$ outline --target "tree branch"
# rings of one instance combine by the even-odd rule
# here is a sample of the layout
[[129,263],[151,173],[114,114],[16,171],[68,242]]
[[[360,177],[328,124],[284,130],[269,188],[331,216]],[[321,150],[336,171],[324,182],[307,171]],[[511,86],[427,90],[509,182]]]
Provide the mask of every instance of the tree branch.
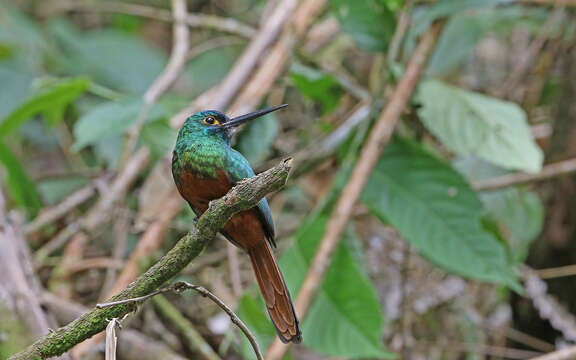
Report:
[[[252,178],[241,181],[222,198],[212,201],[207,211],[198,219],[197,226],[188,234],[179,240],[175,246],[153,266],[133,282],[119,294],[109,300],[114,301],[143,296],[153,291],[179,272],[209,244],[230,217],[239,212],[256,206],[259,200],[268,194],[281,188],[286,182],[291,166],[292,160],[288,158],[275,167],[264,172]],[[12,356],[10,360],[46,358],[62,354],[76,344],[105,329],[109,319],[122,317],[136,308],[131,303],[118,306],[92,310],[69,324],[41,338],[21,352]]]

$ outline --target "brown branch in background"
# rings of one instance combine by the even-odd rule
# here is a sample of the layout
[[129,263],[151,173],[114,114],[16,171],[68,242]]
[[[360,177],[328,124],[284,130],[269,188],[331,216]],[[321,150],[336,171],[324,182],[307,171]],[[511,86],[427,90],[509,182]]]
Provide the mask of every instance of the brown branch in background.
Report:
[[26,235],[28,235],[36,232],[45,226],[53,223],[66,215],[78,206],[87,201],[96,194],[96,186],[94,182],[90,183],[69,195],[63,201],[56,205],[45,209],[32,221],[24,226],[24,231]]
[[50,280],[48,285],[51,292],[62,298],[71,299],[73,294],[73,287],[71,281],[71,276],[72,272],[70,268],[75,264],[79,262],[83,259],[85,249],[89,239],[85,233],[79,232],[73,236],[63,252],[62,261],[56,266],[52,272]]
[[567,348],[558,350],[554,352],[544,355],[536,357],[531,358],[530,360],[572,360],[576,359],[576,346],[572,346]]
[[152,107],[156,102],[172,85],[177,79],[184,68],[187,58],[190,43],[188,26],[184,23],[187,15],[186,0],[172,0],[172,12],[174,20],[173,33],[173,42],[170,56],[166,66],[161,73],[150,86],[143,96],[144,104],[138,115],[136,122],[130,129],[125,149],[124,162],[135,149],[141,131],[147,117]]
[[173,218],[178,214],[182,207],[183,203],[180,198],[174,196],[170,196],[169,201],[165,203],[160,212],[159,218],[150,226],[149,226],[140,239],[136,247],[131,253],[129,258],[124,268],[112,288],[103,298],[108,298],[118,293],[134,280],[142,271],[142,261],[147,257],[151,256],[161,245],[164,239],[164,235],[171,223]]
[[[357,163],[339,199],[325,228],[325,234],[310,265],[305,279],[295,301],[295,310],[299,317],[304,318],[331,262],[332,256],[341,235],[347,224],[356,203],[382,151],[384,145],[389,139],[395,126],[411,96],[417,84],[428,57],[436,42],[443,27],[444,21],[433,24],[422,37],[414,51],[406,67],[405,72],[373,128],[363,147]],[[289,347],[275,339],[267,354],[266,359],[271,360],[280,360]]]
[[517,89],[519,88],[522,81],[531,69],[537,58],[543,49],[546,42],[551,35],[552,29],[561,26],[561,22],[565,15],[565,8],[556,1],[555,8],[548,16],[541,28],[540,33],[534,40],[532,40],[524,52],[517,57],[517,61],[512,68],[510,73],[500,88],[495,92],[495,96],[501,98],[507,98],[519,102]]
[[539,173],[511,173],[498,177],[480,181],[473,183],[472,186],[474,189],[482,191],[499,189],[501,188],[532,183],[562,176],[570,175],[576,173],[576,158],[567,160],[551,164],[545,165]]
[[[169,10],[143,5],[109,1],[80,1],[76,0],[64,1],[60,0],[55,5],[53,1],[42,2],[43,6],[40,6],[40,12],[49,16],[52,16],[64,11],[74,10],[95,11],[121,13],[137,16],[145,17],[164,22],[172,22],[177,20]],[[242,23],[235,19],[203,14],[194,14],[190,13],[183,19],[186,25],[193,28],[205,28],[212,29],[217,31],[226,32],[247,38],[251,38],[256,33],[255,29],[248,25]]]
[[169,292],[180,293],[185,290],[194,290],[201,294],[202,296],[207,297],[217,304],[230,318],[232,322],[238,326],[248,339],[250,342],[258,359],[263,360],[263,357],[258,344],[255,338],[249,329],[231,309],[217,297],[209,291],[203,287],[186,282],[180,281],[166,288],[161,289],[144,296],[116,301],[96,305],[97,308],[101,308],[125,304],[139,303],[159,294]]
[[[203,108],[208,108],[224,110],[230,103],[245,84],[250,75],[259,62],[258,72],[268,63],[269,54],[264,57],[264,53],[277,37],[282,28],[288,25],[288,20],[294,11],[296,0],[286,0],[279,3],[270,16],[264,23],[252,40],[241,56],[235,63],[232,69],[222,81],[219,85],[207,91],[196,99],[191,105],[183,109],[171,119],[171,125],[175,128],[180,128],[187,117]],[[276,74],[272,75],[273,79],[277,79],[280,69]]]
[[538,277],[542,279],[551,279],[570,276],[576,276],[576,265],[567,265],[558,267],[543,269],[537,269],[533,270]]
[[[30,250],[19,225],[17,219],[13,219],[6,213],[3,193],[0,189],[0,309],[4,315],[8,312],[16,316],[14,321],[23,323],[26,335],[33,339],[43,336],[56,325],[55,320],[42,308],[39,297],[42,291],[40,282],[36,276],[31,260]],[[10,331],[9,319],[3,318],[3,331],[7,339],[3,342],[19,340],[9,336],[23,336]],[[61,358],[68,359],[68,355]]]
[[119,201],[124,198],[129,188],[135,181],[146,167],[150,157],[150,151],[146,148],[140,148],[130,159],[125,166],[116,177],[108,190],[98,201],[85,217],[81,223],[82,228],[89,232],[93,232],[99,229],[110,219],[113,212],[112,210]]

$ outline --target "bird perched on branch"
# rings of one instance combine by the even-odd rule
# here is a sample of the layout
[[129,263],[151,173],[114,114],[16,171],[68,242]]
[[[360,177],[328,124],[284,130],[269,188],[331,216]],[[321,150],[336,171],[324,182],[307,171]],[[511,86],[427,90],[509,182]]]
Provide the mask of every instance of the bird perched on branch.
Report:
[[[249,163],[242,154],[231,148],[230,143],[232,129],[249,121],[287,106],[285,104],[230,119],[226,114],[213,110],[201,111],[187,118],[179,132],[172,160],[172,173],[179,192],[198,217],[207,210],[210,201],[222,197],[239,181],[255,175]],[[273,221],[267,200],[263,198],[256,207],[236,214],[225,225],[221,232],[228,240],[248,253],[259,286],[266,303],[267,309],[280,339],[285,343],[289,342],[300,343],[302,339],[301,333],[290,295],[272,250],[271,246],[275,246]]]

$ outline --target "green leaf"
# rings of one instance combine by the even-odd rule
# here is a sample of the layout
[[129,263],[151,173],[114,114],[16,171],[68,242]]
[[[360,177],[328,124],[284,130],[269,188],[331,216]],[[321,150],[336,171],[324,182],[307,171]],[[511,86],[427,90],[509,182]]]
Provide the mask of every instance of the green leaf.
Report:
[[385,51],[390,40],[393,35],[395,27],[395,16],[389,9],[385,1],[379,0],[331,0],[332,11],[333,10],[341,25],[343,31],[351,36],[361,49],[369,51]]
[[49,28],[67,56],[58,59],[67,70],[74,74],[88,75],[96,82],[120,91],[126,92],[135,95],[142,95],[162,70],[166,61],[166,56],[161,50],[155,47],[143,38],[124,32],[107,29],[83,33],[69,23],[60,19],[50,23]]
[[294,84],[302,94],[311,100],[319,102],[321,104],[323,114],[327,114],[334,110],[339,101],[340,95],[340,91],[338,83],[334,78],[334,77],[321,71],[296,63],[291,66],[291,79]]
[[[383,316],[374,290],[367,276],[362,269],[346,241],[342,241],[338,247],[319,293],[302,325],[304,345],[324,355],[356,358],[360,357],[387,358],[393,356],[384,349],[381,341]],[[325,230],[330,204],[314,216],[298,231],[296,244],[284,254],[280,262],[283,269],[290,270],[283,272],[293,295],[304,280],[308,266],[314,255]],[[346,240],[353,241],[349,235]]]
[[421,84],[418,95],[419,100],[422,104],[419,113],[423,122],[431,132],[453,151],[463,155],[474,154],[501,167],[532,172],[537,172],[541,169],[543,158],[542,152],[534,141],[523,110],[516,104],[489,97],[481,94],[463,90],[434,80],[428,80]]
[[512,250],[513,258],[516,263],[522,263],[527,257],[530,246],[540,233],[542,229],[544,220],[544,207],[538,195],[533,192],[520,189],[511,188],[502,190],[486,192],[481,194],[482,200],[489,218],[498,223],[500,232],[506,238],[509,245]]
[[391,224],[414,246],[429,260],[447,271],[471,278],[508,285],[517,289],[518,285],[505,248],[494,236],[483,228],[481,221],[483,210],[481,202],[462,176],[443,161],[429,153],[416,143],[405,140],[394,140],[385,150],[362,195],[363,201],[378,218]]
[[25,122],[29,120],[34,116],[40,113],[54,114],[55,108],[62,108],[66,106],[86,91],[90,84],[90,80],[86,78],[72,78],[60,81],[48,87],[38,94],[27,100],[6,117],[0,124],[0,138],[12,132]]
[[278,135],[279,127],[276,115],[270,114],[251,121],[240,133],[237,139],[237,143],[236,147],[249,161],[253,165],[261,162],[267,158],[270,154],[275,140]]
[[[73,151],[78,151],[88,145],[92,145],[105,138],[121,134],[134,123],[138,119],[139,113],[143,106],[143,99],[131,99],[119,102],[105,102],[93,108],[76,122],[74,129],[75,142],[73,146]],[[147,121],[152,121],[167,115],[162,105],[158,103],[151,108],[148,114]]]
[[25,208],[34,216],[42,206],[42,204],[34,183],[28,176],[24,168],[18,159],[7,146],[0,142],[0,163],[3,165],[7,172],[6,183],[11,198],[20,206]]

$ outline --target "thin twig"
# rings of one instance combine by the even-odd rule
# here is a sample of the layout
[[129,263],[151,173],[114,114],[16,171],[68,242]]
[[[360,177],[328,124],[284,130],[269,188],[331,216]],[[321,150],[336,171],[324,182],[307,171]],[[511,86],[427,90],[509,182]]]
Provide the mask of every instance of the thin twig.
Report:
[[172,0],[172,12],[174,20],[173,31],[173,44],[170,56],[166,66],[162,72],[149,87],[143,96],[144,104],[138,115],[136,122],[131,128],[128,134],[124,157],[124,162],[135,149],[141,131],[145,121],[154,103],[167,91],[180,75],[186,63],[189,49],[189,30],[185,23],[185,20],[187,15],[186,0]]
[[571,276],[576,276],[576,265],[569,265],[565,266],[543,269],[535,269],[534,271],[539,278],[543,279],[550,279]]
[[493,190],[518,185],[526,184],[546,180],[557,177],[569,175],[576,173],[576,158],[567,160],[551,164],[545,165],[539,173],[511,173],[498,177],[480,181],[473,183],[472,185],[474,189],[483,191],[488,190]]
[[[416,48],[407,66],[404,74],[371,132],[362,150],[357,163],[333,211],[322,240],[311,263],[295,302],[296,313],[302,318],[305,316],[330,264],[336,245],[352,214],[354,206],[378,160],[384,144],[388,141],[398,120],[410,98],[417,84],[424,66],[430,53],[434,46],[443,26],[443,22],[437,22],[423,36]],[[270,360],[280,360],[288,349],[277,338],[269,349],[266,358]]]
[[558,350],[548,354],[536,357],[531,358],[530,360],[572,360],[576,359],[576,346],[574,346],[567,348]]
[[515,92],[514,90],[518,88],[522,80],[528,73],[531,69],[535,60],[541,52],[546,42],[551,34],[551,29],[558,27],[565,13],[565,7],[558,5],[558,0],[555,5],[555,9],[550,13],[541,28],[540,33],[534,40],[532,40],[524,52],[517,57],[518,61],[513,66],[510,73],[500,88],[495,92],[495,96],[501,98],[506,98],[518,101],[520,99],[514,99]]
[[[173,22],[175,19],[170,11],[163,9],[144,5],[110,1],[80,1],[72,0],[66,2],[60,1],[56,7],[52,6],[48,11],[51,13],[72,10],[96,11],[121,13],[149,18],[160,21],[167,22]],[[256,32],[254,28],[231,18],[225,18],[213,15],[188,13],[184,21],[186,25],[193,28],[207,28],[238,35],[245,38],[251,38]],[[50,6],[53,2],[47,2]]]
[[230,308],[216,296],[202,286],[192,284],[182,281],[181,282],[177,282],[166,288],[160,289],[144,296],[105,303],[95,305],[99,309],[116,305],[140,303],[152,297],[162,293],[171,292],[180,293],[185,290],[194,290],[198,292],[203,296],[209,298],[218,305],[221,309],[227,313],[233,323],[237,325],[249,340],[258,359],[260,360],[264,359],[255,338],[248,328]]
[[94,182],[91,182],[68,196],[58,204],[42,211],[42,213],[32,221],[25,226],[24,229],[25,234],[28,235],[36,232],[45,226],[53,223],[67,214],[75,208],[88,200],[96,194],[96,186]]

